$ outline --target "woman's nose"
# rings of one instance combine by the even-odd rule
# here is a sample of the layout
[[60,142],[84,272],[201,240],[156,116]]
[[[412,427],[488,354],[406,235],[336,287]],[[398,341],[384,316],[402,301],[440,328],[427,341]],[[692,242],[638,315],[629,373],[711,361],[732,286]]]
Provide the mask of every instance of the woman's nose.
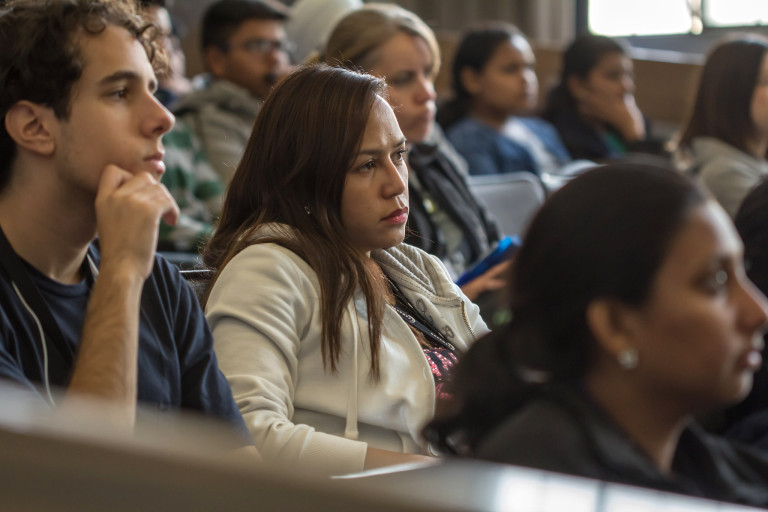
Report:
[[436,94],[433,82],[429,77],[425,76],[419,80],[418,90],[416,92],[416,102],[420,104],[425,103],[429,101],[434,101],[436,98]]
[[743,294],[743,300],[741,304],[740,316],[742,320],[742,324],[746,329],[757,332],[764,329],[768,320],[768,301],[761,291],[757,289],[753,283],[746,278],[742,284]]

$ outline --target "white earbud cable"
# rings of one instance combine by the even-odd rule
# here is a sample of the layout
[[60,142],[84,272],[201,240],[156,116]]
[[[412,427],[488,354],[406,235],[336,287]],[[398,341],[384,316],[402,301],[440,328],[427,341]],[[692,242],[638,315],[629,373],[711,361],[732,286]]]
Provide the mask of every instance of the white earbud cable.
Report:
[[[39,319],[22,295],[15,282],[11,281],[12,286],[17,296],[25,308],[32,317],[38,329],[40,337],[43,354],[44,374],[44,382],[46,394],[51,405],[55,407],[55,401],[53,398],[50,385],[48,371],[48,354],[44,330]],[[93,274],[94,279],[98,277],[99,272],[97,267],[89,254],[86,255],[91,270]]]
[[55,402],[52,396],[49,380],[48,371],[48,355],[44,331],[39,319],[23,297],[18,288],[15,282],[11,282],[15,292],[23,305],[32,317],[34,320],[39,332],[43,352],[44,374],[44,382],[47,395],[51,405],[55,407]]

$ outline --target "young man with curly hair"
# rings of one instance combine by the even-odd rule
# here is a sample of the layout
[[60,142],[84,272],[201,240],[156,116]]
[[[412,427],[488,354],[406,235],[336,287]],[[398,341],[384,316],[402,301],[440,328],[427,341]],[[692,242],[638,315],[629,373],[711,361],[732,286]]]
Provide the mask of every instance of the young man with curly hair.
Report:
[[[135,421],[137,401],[163,410],[185,408],[224,419],[242,431],[244,427],[226,381],[218,370],[209,331],[194,295],[176,270],[154,252],[160,218],[173,224],[179,209],[159,179],[164,171],[161,137],[173,126],[174,118],[155,98],[154,45],[131,4],[117,0],[11,0],[0,11],[0,223],[0,378],[37,392],[52,405],[63,405],[73,396],[95,397],[111,404],[110,419],[130,432]],[[62,395],[50,391],[56,386],[67,389]]]

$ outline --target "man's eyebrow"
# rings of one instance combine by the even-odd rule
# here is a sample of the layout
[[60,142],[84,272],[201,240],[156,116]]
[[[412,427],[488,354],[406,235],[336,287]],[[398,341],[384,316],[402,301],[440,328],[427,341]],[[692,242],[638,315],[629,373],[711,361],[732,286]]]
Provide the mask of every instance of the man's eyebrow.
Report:
[[[99,80],[99,86],[107,86],[120,81],[140,81],[141,79],[140,75],[134,71],[126,70],[120,70]],[[149,82],[149,88],[154,91],[157,86],[157,80],[153,77]]]
[[[376,155],[382,152],[380,149],[361,149],[357,155]],[[404,137],[398,141],[394,144],[393,144],[392,148],[395,149],[402,146],[406,144],[406,140]]]
[[138,74],[132,71],[125,70],[121,70],[116,72],[101,79],[99,82],[100,85],[108,85],[115,82],[127,80],[132,81],[138,80],[139,78]]

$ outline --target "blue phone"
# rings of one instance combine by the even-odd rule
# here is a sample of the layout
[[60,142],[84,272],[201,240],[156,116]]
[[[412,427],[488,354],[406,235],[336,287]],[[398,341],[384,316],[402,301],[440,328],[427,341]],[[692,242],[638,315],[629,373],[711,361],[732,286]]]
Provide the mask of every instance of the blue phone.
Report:
[[461,287],[478,277],[494,266],[510,258],[521,245],[521,240],[519,236],[516,235],[512,236],[506,236],[498,242],[492,250],[484,257],[474,265],[467,270],[457,279],[456,284]]

